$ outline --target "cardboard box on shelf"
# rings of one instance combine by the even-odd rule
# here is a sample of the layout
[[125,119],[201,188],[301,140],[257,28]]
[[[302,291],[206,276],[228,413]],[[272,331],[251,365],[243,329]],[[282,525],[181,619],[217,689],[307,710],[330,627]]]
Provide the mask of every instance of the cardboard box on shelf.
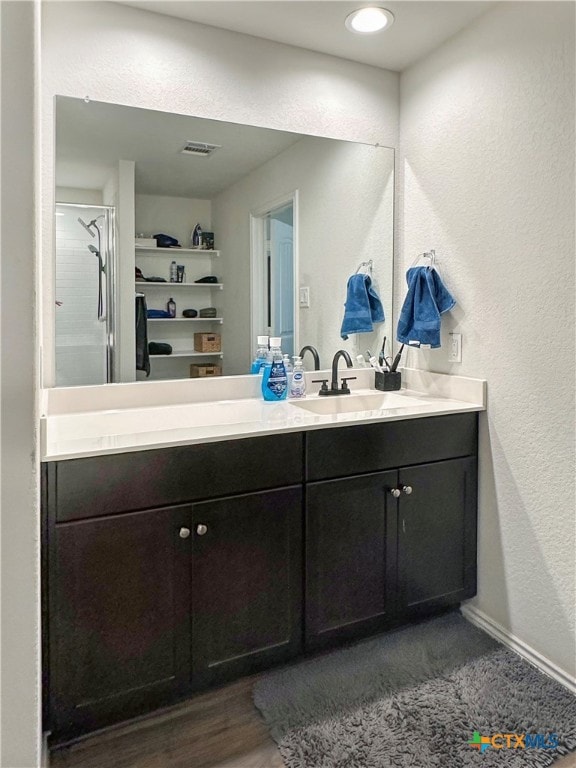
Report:
[[222,366],[215,364],[206,364],[202,365],[194,364],[190,364],[190,377],[194,378],[218,376],[222,375]]
[[221,333],[194,333],[194,350],[197,352],[209,353],[213,352],[215,353],[221,351]]

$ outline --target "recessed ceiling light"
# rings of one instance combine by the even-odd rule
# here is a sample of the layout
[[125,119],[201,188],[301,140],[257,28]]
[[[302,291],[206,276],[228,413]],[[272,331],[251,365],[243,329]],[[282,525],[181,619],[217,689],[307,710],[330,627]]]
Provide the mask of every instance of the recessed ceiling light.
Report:
[[363,34],[369,34],[381,31],[390,26],[394,21],[394,16],[389,10],[378,7],[366,7],[355,11],[346,17],[345,24],[346,28],[353,32]]

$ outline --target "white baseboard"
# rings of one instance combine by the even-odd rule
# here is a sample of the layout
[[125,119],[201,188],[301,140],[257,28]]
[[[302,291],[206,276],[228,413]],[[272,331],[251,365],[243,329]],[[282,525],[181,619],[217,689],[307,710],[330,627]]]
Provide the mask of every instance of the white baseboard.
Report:
[[511,633],[484,613],[472,605],[462,605],[461,610],[462,615],[469,621],[518,654],[538,669],[564,686],[576,696],[576,679],[545,657],[522,640]]
[[41,751],[41,760],[40,764],[41,768],[48,768],[49,764],[48,734],[48,732],[43,732],[42,736]]

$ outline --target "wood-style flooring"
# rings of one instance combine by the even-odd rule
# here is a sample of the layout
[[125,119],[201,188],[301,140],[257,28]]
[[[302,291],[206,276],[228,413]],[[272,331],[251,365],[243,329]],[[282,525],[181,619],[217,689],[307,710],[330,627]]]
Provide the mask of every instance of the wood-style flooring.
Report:
[[[252,688],[256,677],[241,680],[219,689],[201,694],[184,703],[126,725],[115,727],[86,738],[72,745],[54,750],[51,755],[50,768],[285,768],[281,757],[252,701]],[[576,753],[554,762],[554,768],[576,768]]]
[[184,703],[126,725],[115,727],[86,738],[74,744],[54,750],[51,755],[50,768],[284,768],[284,763],[259,713],[252,703],[252,689],[255,677],[243,679],[221,688],[198,695]]

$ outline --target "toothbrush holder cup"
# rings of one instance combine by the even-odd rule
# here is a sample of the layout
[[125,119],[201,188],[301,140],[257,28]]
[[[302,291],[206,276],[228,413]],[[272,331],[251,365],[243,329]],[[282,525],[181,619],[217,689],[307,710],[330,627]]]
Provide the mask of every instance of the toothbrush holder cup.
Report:
[[392,372],[388,371],[381,372],[375,371],[375,388],[382,391],[389,391],[400,390],[401,386],[401,371],[396,371]]

